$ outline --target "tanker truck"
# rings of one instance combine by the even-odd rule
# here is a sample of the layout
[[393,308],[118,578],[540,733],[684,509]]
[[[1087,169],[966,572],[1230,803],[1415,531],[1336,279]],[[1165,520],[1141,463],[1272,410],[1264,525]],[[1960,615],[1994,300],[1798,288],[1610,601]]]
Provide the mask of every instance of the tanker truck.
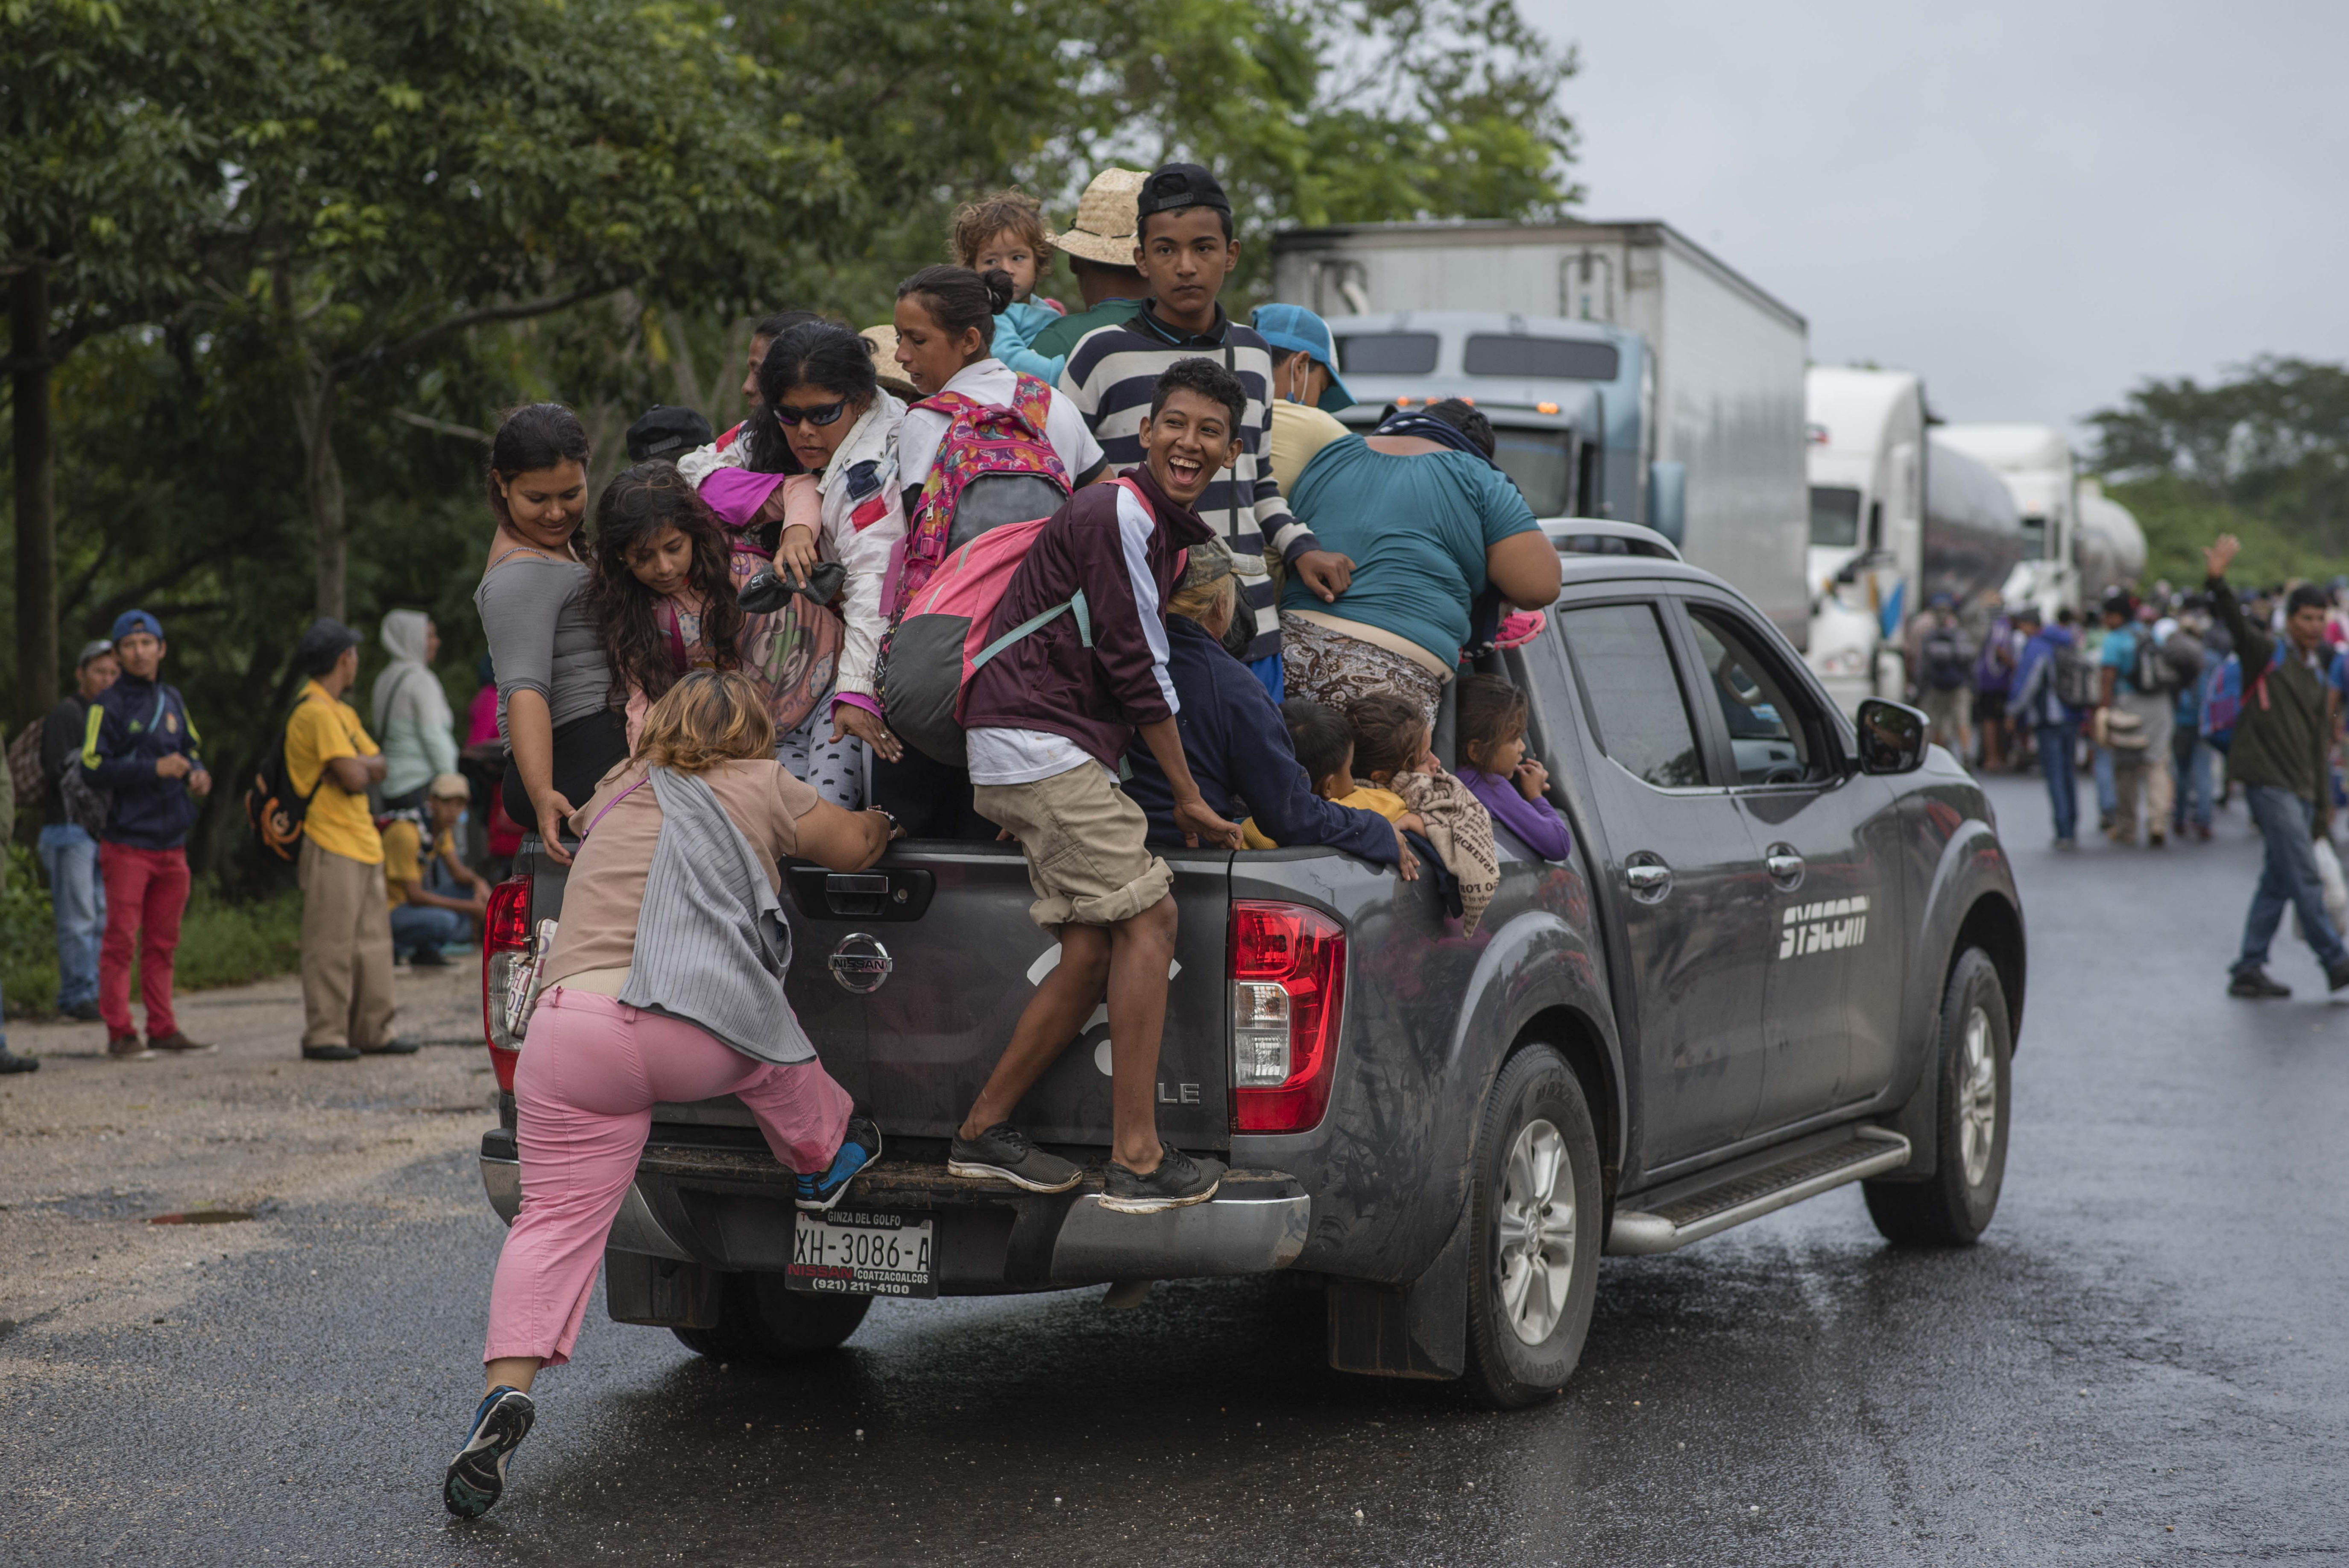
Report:
[[2138,523],[2126,507],[2106,496],[2098,481],[2085,477],[2077,483],[2079,532],[2076,551],[2080,590],[2085,604],[2094,606],[2114,588],[2132,586],[2144,571],[2147,556],[2147,542]]
[[1980,423],[1944,425],[1934,433],[1937,441],[1965,453],[1996,472],[2013,497],[2021,514],[2023,535],[2023,555],[2002,586],[2002,599],[2012,606],[2033,602],[2051,620],[2060,607],[2081,608],[2078,483],[2074,457],[2062,433],[2048,425],[2018,423]]

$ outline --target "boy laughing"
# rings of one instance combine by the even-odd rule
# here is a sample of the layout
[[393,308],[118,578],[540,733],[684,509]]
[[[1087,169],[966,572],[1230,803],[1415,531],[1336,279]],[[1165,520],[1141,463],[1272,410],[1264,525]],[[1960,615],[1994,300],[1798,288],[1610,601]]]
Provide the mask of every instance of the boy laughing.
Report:
[[1235,375],[1208,358],[1177,360],[1158,377],[1140,434],[1144,462],[1120,482],[1083,486],[1045,525],[998,604],[989,631],[995,638],[1082,593],[1085,616],[1057,616],[981,667],[971,679],[965,720],[976,809],[1020,842],[1037,898],[1030,916],[1061,941],[1061,958],[1017,1023],[1010,1042],[952,1142],[948,1168],[957,1176],[1001,1179],[1034,1192],[1066,1191],[1082,1178],[1078,1166],[1034,1147],[1010,1120],[1020,1100],[1071,1043],[1106,995],[1111,1035],[1113,1141],[1102,1206],[1119,1212],[1147,1213],[1205,1200],[1216,1191],[1224,1168],[1163,1145],[1156,1133],[1154,1097],[1177,920],[1169,867],[1147,848],[1148,818],[1117,784],[1118,760],[1137,732],[1173,787],[1173,818],[1188,843],[1239,847],[1239,829],[1209,809],[1189,771],[1177,730],[1164,610],[1186,548],[1214,536],[1191,507],[1239,453],[1247,395]]

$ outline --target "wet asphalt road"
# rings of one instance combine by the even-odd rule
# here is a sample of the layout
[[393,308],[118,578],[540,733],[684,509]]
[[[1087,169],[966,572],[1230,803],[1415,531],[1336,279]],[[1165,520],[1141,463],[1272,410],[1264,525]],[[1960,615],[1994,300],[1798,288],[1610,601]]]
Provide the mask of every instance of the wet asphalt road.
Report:
[[269,1243],[205,1262],[194,1293],[164,1324],[74,1332],[31,1324],[0,1339],[0,1561],[36,1563],[2044,1563],[2349,1556],[2349,1354],[2340,1329],[2349,1278],[2349,1011],[2328,1003],[2308,953],[2285,938],[2274,970],[2302,994],[2279,1005],[2232,1003],[2220,992],[2257,859],[2237,806],[2213,845],[2053,857],[2034,780],[1992,786],[2025,895],[2033,982],[2017,1063],[2014,1135],[2002,1213],[1979,1248],[1948,1254],[1887,1251],[1851,1188],[1662,1259],[1608,1260],[1582,1369],[1559,1402],[1508,1416],[1475,1410],[1445,1386],[1356,1380],[1323,1369],[1318,1299],[1273,1281],[1164,1286],[1139,1311],[1104,1312],[1096,1290],[1029,1298],[881,1303],[845,1350],[802,1370],[758,1373],[698,1361],[664,1332],[589,1320],[575,1365],[542,1378],[540,1428],[517,1457],[507,1502],[479,1525],[451,1525],[439,1508],[438,1477],[474,1399],[486,1283],[500,1238],[469,1158],[438,1154],[400,1168],[367,1199],[272,1211]]

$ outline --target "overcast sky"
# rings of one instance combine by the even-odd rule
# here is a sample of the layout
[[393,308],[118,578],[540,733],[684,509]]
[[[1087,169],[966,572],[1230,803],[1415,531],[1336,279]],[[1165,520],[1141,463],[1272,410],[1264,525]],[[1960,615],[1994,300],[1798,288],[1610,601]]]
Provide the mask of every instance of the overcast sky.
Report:
[[2349,361],[2349,3],[1989,0],[1940,7],[1832,0],[1638,0],[1604,5],[1521,0],[1537,24],[1580,47],[1584,68],[1565,91],[1582,136],[1579,170],[1588,217],[1667,220],[1808,317],[1813,358],[1828,364],[1868,360],[1921,372],[1935,412],[1953,421],[2023,420],[2069,424],[2150,376],[2206,378],[2261,351]]

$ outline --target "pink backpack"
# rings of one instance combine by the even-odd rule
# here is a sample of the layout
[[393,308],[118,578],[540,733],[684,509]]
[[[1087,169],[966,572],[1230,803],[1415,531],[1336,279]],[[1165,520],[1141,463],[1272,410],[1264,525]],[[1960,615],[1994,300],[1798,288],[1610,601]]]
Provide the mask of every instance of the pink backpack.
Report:
[[[922,587],[906,597],[901,616],[881,652],[879,687],[886,720],[894,732],[936,761],[960,767],[968,762],[962,722],[969,682],[978,670],[1008,648],[1066,613],[1073,614],[1082,645],[1093,645],[1089,610],[1081,591],[989,639],[987,635],[1000,600],[1049,518],[996,526],[956,549],[936,566]],[[1113,482],[1143,495],[1131,478]]]
[[946,414],[949,421],[912,514],[885,606],[907,603],[951,552],[990,530],[1050,515],[1072,492],[1071,481],[1046,434],[1051,391],[1041,380],[1020,372],[1010,407],[985,404],[959,392],[940,392],[913,406]]

